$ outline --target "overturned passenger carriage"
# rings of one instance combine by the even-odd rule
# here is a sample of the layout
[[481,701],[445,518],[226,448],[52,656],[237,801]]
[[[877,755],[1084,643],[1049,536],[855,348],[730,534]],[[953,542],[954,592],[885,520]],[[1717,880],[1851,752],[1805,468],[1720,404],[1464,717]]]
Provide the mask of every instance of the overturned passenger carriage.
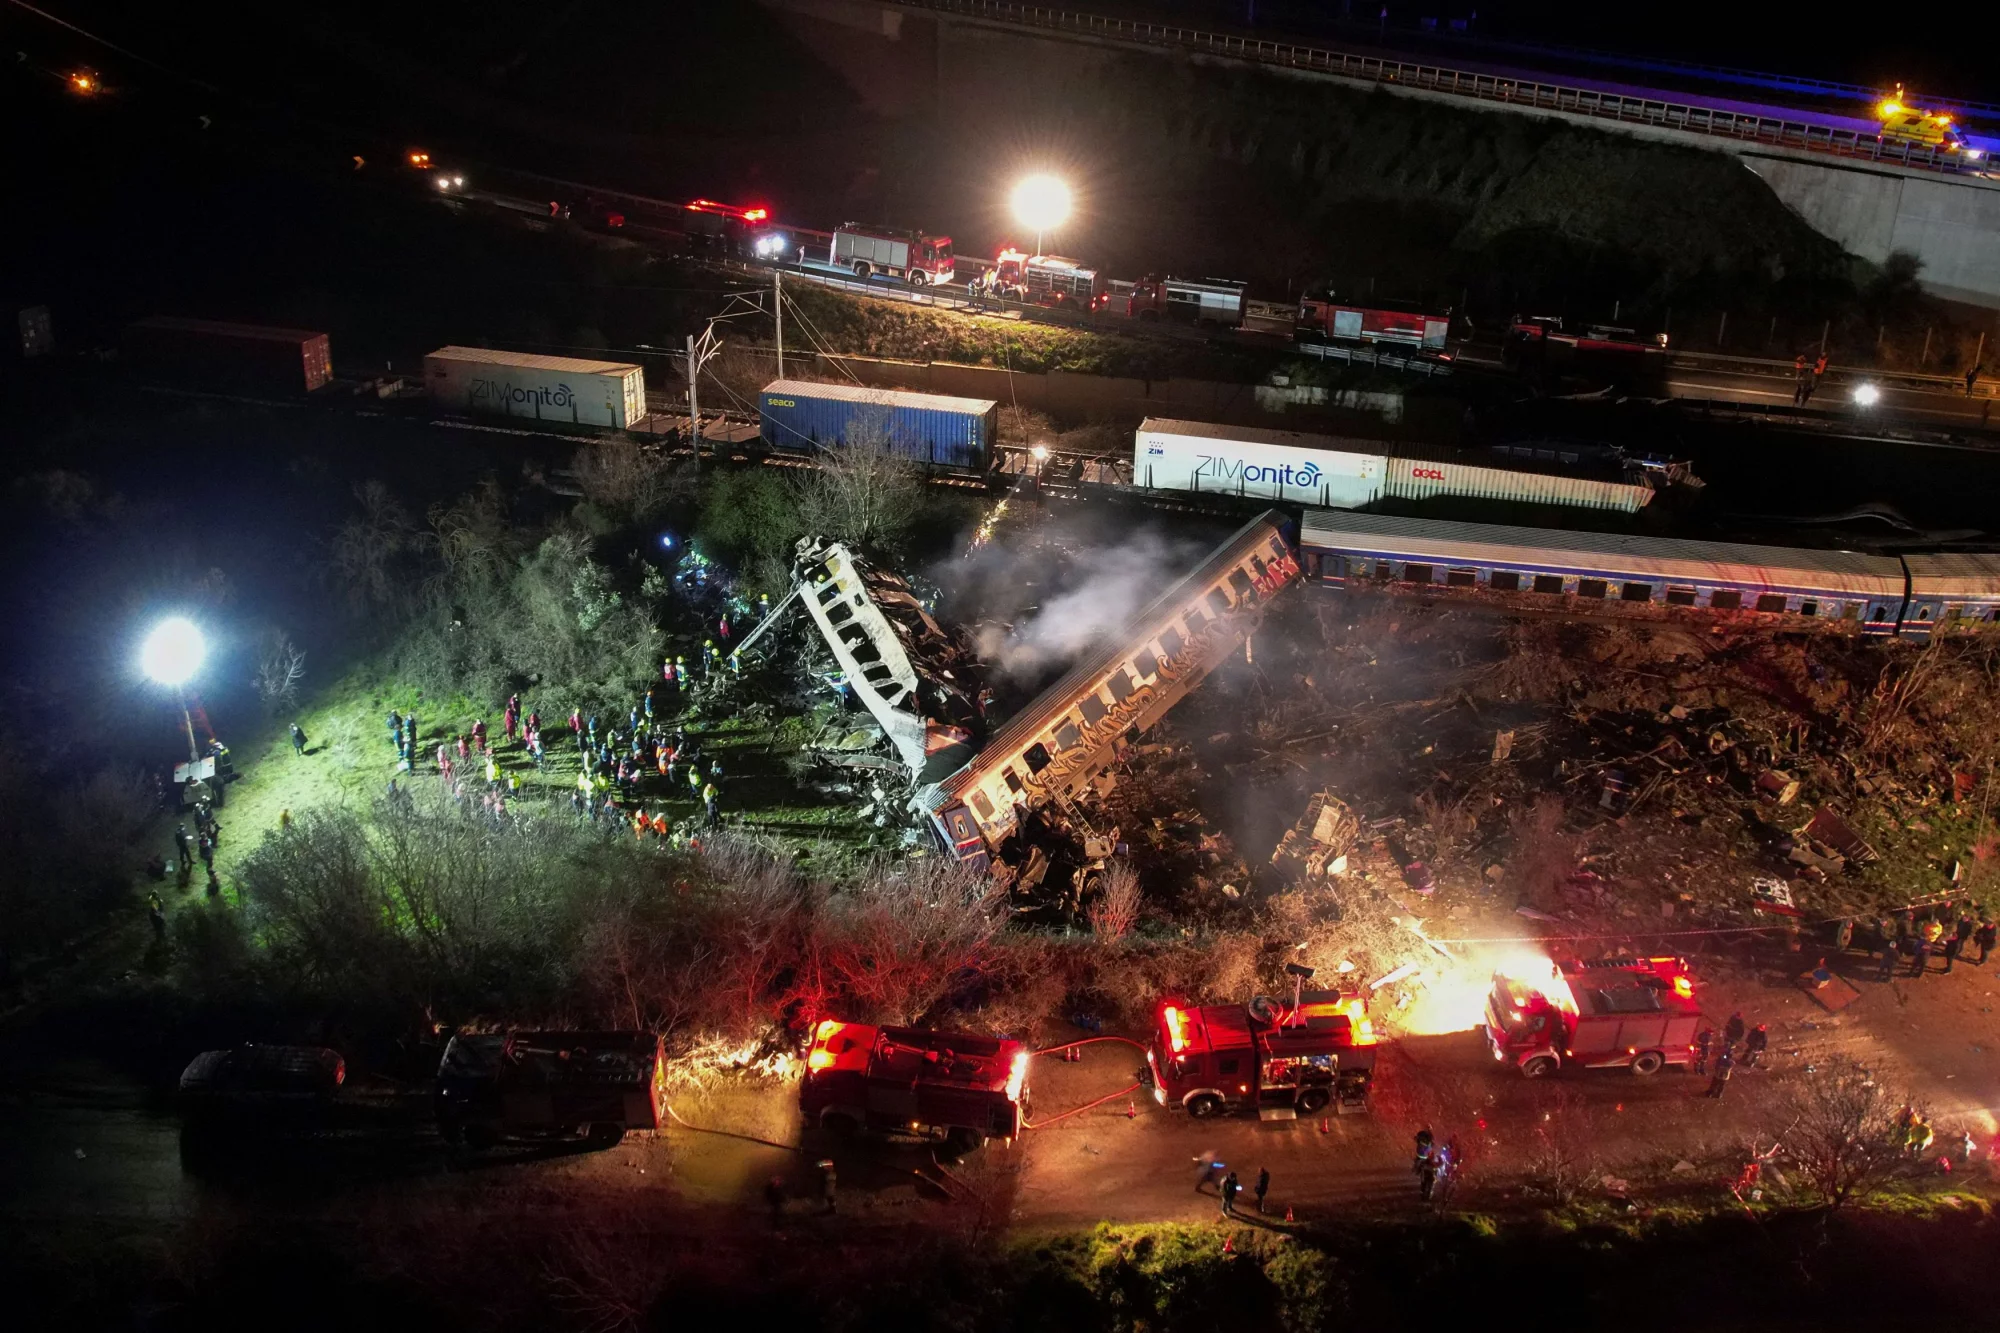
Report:
[[1268,599],[1298,579],[1301,570],[1286,538],[1287,516],[1272,509],[1246,524],[1193,571],[1137,615],[1124,630],[1008,720],[971,762],[939,781],[920,788],[913,800],[959,859],[983,869],[1029,810],[1078,796],[1107,770],[1120,738],[1148,729],[1245,640],[1261,620]]

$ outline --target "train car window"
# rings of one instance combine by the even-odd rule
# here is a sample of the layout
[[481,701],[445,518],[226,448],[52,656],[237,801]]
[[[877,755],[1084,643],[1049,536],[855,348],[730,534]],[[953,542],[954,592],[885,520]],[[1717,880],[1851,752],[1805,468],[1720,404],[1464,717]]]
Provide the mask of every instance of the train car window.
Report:
[[1056,733],[1056,743],[1059,749],[1064,750],[1075,748],[1081,742],[1081,732],[1077,724],[1073,721],[1067,721]]
[[1137,687],[1127,668],[1121,667],[1113,672],[1107,681],[1107,685],[1114,699],[1121,704],[1135,692]]
[[1170,658],[1177,657],[1185,646],[1185,639],[1176,629],[1169,627],[1162,631],[1159,637],[1161,645],[1165,651],[1166,656]]
[[1579,580],[1577,586],[1577,596],[1588,598],[1601,599],[1606,596],[1608,588],[1608,581],[1601,579],[1593,579],[1585,578]]
[[1494,571],[1489,577],[1489,587],[1496,591],[1513,592],[1521,590],[1521,575],[1515,571]]
[[1275,536],[1270,539],[1268,547],[1271,559],[1275,561],[1282,562],[1288,554],[1287,548],[1281,538]]
[[1759,594],[1756,600],[1755,609],[1760,612],[1773,613],[1785,611],[1787,599],[1784,594]]
[[982,819],[991,819],[994,815],[994,807],[983,791],[974,790],[971,797],[971,802],[975,810]]
[[1430,584],[1433,580],[1433,566],[1426,564],[1409,563],[1404,566],[1403,581],[1410,583]]
[[1387,582],[1393,580],[1394,572],[1392,564],[1389,560],[1378,560],[1374,562],[1373,576],[1377,582]]
[[1208,622],[1207,616],[1198,606],[1185,611],[1184,620],[1190,633],[1199,633]]
[[1240,568],[1230,570],[1228,578],[1229,583],[1236,593],[1239,599],[1249,597],[1254,591],[1255,586],[1249,574]]
[[1003,770],[1003,778],[1009,790],[1014,793],[1018,794],[1022,792],[1024,786],[1016,773],[1011,767]]
[[1024,751],[1023,758],[1032,774],[1039,774],[1053,761],[1045,745],[1039,742]]
[[1887,621],[1887,607],[1879,604],[1872,607],[1869,619],[1871,623]]
[[1674,606],[1692,606],[1696,604],[1697,593],[1695,589],[1690,587],[1669,587],[1665,599],[1668,604]]
[[1477,585],[1477,571],[1472,569],[1452,569],[1447,571],[1446,580],[1447,585],[1455,587],[1472,587]]
[[1729,610],[1736,610],[1742,607],[1742,596],[1740,592],[1735,590],[1718,590],[1711,594],[1709,605],[1712,609]]
[[1638,603],[1651,603],[1653,595],[1652,585],[1644,583],[1627,581],[1622,587],[1621,600],[1625,602]]
[[1230,608],[1229,599],[1222,589],[1218,587],[1210,590],[1207,594],[1205,600],[1216,616],[1220,617],[1226,615]]
[[1563,581],[1560,576],[1552,575],[1536,575],[1533,580],[1533,591],[1537,593],[1560,595],[1563,591]]
[[1260,580],[1266,576],[1266,566],[1264,561],[1257,555],[1253,553],[1249,557],[1250,564],[1256,578]]
[[[1857,619],[1860,611],[1860,604],[1850,603],[1838,605],[1837,613],[1839,620],[1850,621]],[[1829,614],[1837,614],[1830,611]]]
[[1806,599],[1801,601],[1798,612],[1802,616],[1817,616],[1819,612],[1819,605],[1816,600]]
[[1108,710],[1101,697],[1094,692],[1080,700],[1080,709],[1088,726],[1094,726],[1103,719]]
[[1139,678],[1143,681],[1152,678],[1158,674],[1161,659],[1148,648],[1140,651],[1134,658],[1133,665]]

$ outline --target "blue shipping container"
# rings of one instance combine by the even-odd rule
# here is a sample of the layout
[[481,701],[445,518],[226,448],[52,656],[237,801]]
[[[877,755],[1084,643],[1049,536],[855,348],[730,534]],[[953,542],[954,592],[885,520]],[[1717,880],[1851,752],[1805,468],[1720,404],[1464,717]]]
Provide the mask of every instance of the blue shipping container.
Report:
[[836,448],[864,435],[885,439],[895,453],[918,462],[955,469],[983,472],[989,468],[997,425],[998,402],[873,388],[782,380],[771,383],[760,394],[760,429],[765,445],[777,449],[808,451],[816,447]]

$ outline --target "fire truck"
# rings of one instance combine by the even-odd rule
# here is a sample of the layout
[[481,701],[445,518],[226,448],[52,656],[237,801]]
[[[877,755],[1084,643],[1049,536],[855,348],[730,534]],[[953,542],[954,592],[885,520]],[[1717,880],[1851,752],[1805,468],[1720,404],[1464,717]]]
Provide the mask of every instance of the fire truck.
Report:
[[1289,1119],[1332,1109],[1336,1114],[1367,1111],[1378,1042],[1363,996],[1353,991],[1303,991],[1290,1007],[1259,995],[1247,1005],[1194,1006],[1175,999],[1160,1004],[1142,1078],[1151,1084],[1155,1099],[1168,1109],[1184,1109],[1195,1119],[1255,1109],[1262,1119]]
[[915,286],[949,284],[954,278],[952,243],[949,237],[931,237],[922,233],[846,223],[832,235],[828,261],[831,266],[851,270],[856,277],[864,280],[876,276],[903,280]]
[[1666,1066],[1691,1064],[1701,1016],[1688,963],[1677,956],[1592,962],[1540,960],[1496,972],[1482,1030],[1495,1062],[1514,1065],[1529,1078],[1550,1076],[1566,1064],[1597,1068],[1622,1067],[1644,1077]]
[[994,292],[1020,300],[1044,305],[1094,310],[1103,305],[1106,299],[1104,279],[1098,271],[1083,266],[1077,261],[1060,256],[1032,255],[1010,248],[998,252],[992,279]]
[[629,1129],[652,1130],[660,1127],[664,1111],[665,1064],[661,1039],[651,1032],[557,1032],[457,1035],[446,1046],[436,1078],[435,1106],[438,1125],[445,1139],[482,1149],[501,1141],[584,1140],[596,1148],[616,1145]]
[[1330,339],[1368,343],[1394,343],[1436,351],[1445,349],[1450,320],[1449,314],[1431,314],[1418,309],[1387,306],[1373,308],[1341,303],[1330,298],[1302,298],[1296,316],[1295,341],[1324,341]]
[[766,207],[735,205],[702,198],[686,204],[678,221],[680,229],[696,243],[733,255],[748,256],[757,253],[754,242],[771,229],[770,212]]
[[1244,319],[1246,287],[1243,283],[1212,279],[1193,280],[1161,275],[1149,275],[1136,284],[1127,302],[1127,315],[1142,320],[1169,320],[1234,328],[1241,325]]
[[1550,316],[1516,316],[1511,322],[1503,342],[1503,364],[1508,368],[1589,371],[1613,373],[1663,365],[1670,336],[1664,333],[1646,337],[1629,328],[1599,324],[1588,325],[1581,333],[1565,331],[1563,320]]
[[953,1153],[969,1152],[991,1137],[1010,1140],[1021,1130],[1030,1052],[1021,1042],[972,1034],[865,1025],[828,1019],[816,1026],[801,1087],[801,1107],[808,1120],[839,1136],[852,1136],[863,1130],[944,1140]]

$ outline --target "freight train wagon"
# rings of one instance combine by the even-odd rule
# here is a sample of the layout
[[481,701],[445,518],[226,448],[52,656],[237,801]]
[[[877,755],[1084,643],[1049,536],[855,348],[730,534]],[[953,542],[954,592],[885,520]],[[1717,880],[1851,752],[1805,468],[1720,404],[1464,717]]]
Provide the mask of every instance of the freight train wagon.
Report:
[[1342,508],[1359,507],[1386,497],[1417,499],[1451,496],[1635,512],[1650,502],[1656,492],[1644,469],[1623,460],[1594,460],[1579,450],[1545,460],[1495,453],[1491,460],[1468,459],[1463,452],[1260,428],[1149,418],[1134,432],[1133,484],[1151,489],[1237,496]]
[[218,388],[276,392],[291,395],[309,393],[331,382],[329,335],[314,331],[155,315],[128,325],[122,342],[125,355],[138,367]]
[[760,394],[760,429],[766,447],[793,452],[837,448],[863,441],[879,442],[904,458],[947,469],[983,473],[991,466],[999,405],[994,401],[855,386],[780,380],[769,384]]
[[469,412],[532,418],[538,421],[626,429],[643,420],[646,410],[643,368],[637,365],[452,346],[425,356],[425,380],[431,399],[444,407]]
[[1896,634],[1903,623],[1906,597],[1905,566],[1893,556],[1427,520],[1308,509],[1301,529],[1301,559],[1307,577],[1329,587],[1410,591],[1480,600],[1522,609],[1610,612],[1643,617],[1746,620],[1782,628],[1874,635]]

